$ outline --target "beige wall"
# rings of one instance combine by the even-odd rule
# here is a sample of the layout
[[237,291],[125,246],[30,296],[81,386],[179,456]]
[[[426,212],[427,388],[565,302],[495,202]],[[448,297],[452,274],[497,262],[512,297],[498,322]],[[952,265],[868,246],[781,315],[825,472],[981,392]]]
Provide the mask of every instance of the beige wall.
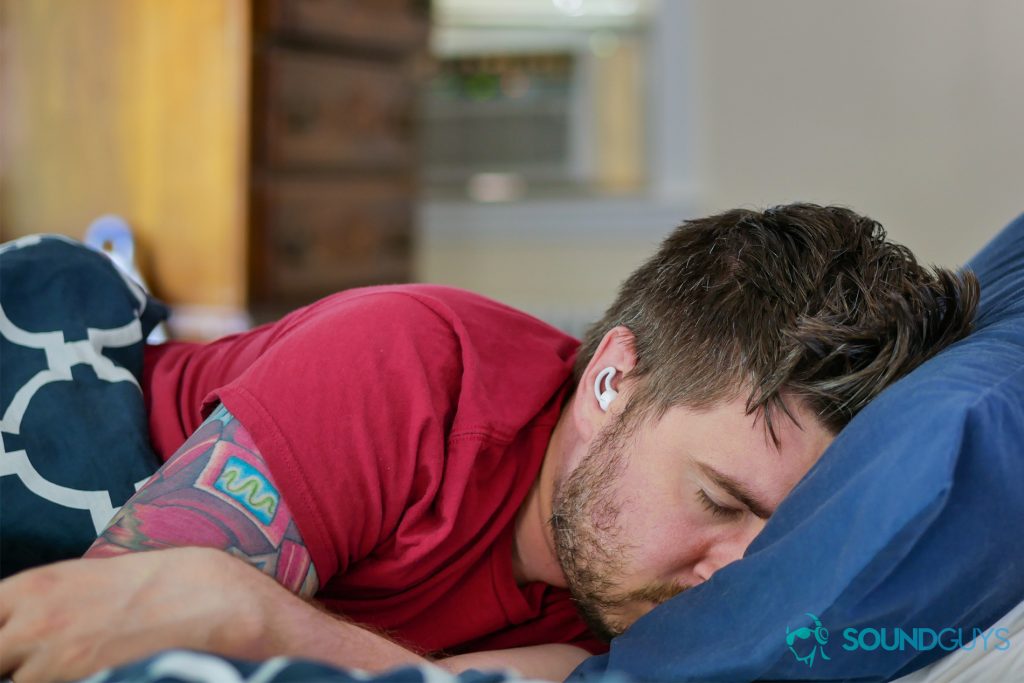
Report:
[[585,326],[599,317],[607,304],[612,301],[622,280],[654,250],[655,245],[647,241],[631,242],[618,244],[603,242],[572,245],[563,243],[497,240],[484,243],[448,242],[428,245],[418,253],[418,270],[426,281],[462,287],[489,296],[529,312],[575,333],[581,333]]
[[[910,246],[924,262],[955,266],[970,257],[999,228],[1024,209],[1024,3],[1013,0],[774,0],[695,0],[687,5],[691,27],[680,32],[692,41],[681,51],[692,57],[692,64],[661,65],[660,73],[681,74],[679,81],[654,83],[657,88],[690,87],[693,112],[679,112],[681,126],[693,116],[693,194],[680,202],[700,215],[737,206],[762,206],[798,200],[844,204],[883,221],[893,238]],[[465,224],[445,224],[442,236],[426,230],[418,265],[421,278],[472,288],[540,313],[557,306],[595,311],[612,297],[619,281],[650,251],[657,238],[647,228],[639,239],[625,219],[619,232],[602,229],[595,238],[587,230],[596,210],[582,209],[576,225],[565,211],[563,237],[553,228],[541,237],[482,234],[478,226],[488,220],[482,211],[468,212]],[[675,222],[667,218],[657,224],[667,233]]]
[[1024,5],[1015,0],[860,0],[856,3],[824,0],[777,0],[771,3],[731,0],[701,0],[694,6],[696,70],[698,178],[702,210],[713,211],[743,204],[759,205],[800,199],[845,204],[881,220],[893,238],[910,246],[925,263],[957,264],[969,257],[1001,226],[1024,209]]

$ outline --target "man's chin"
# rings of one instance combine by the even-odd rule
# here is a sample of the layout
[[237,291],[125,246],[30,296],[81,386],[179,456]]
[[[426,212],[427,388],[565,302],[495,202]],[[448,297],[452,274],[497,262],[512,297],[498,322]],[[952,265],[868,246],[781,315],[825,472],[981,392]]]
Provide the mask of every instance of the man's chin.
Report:
[[657,604],[651,601],[630,601],[606,617],[606,621],[617,631],[616,635],[620,635],[630,626],[657,606]]
[[592,633],[607,642],[622,633],[628,625],[622,622],[620,617],[605,606],[593,601],[575,597],[577,610]]
[[617,604],[613,607],[599,606],[595,603],[591,603],[581,611],[592,630],[606,640],[622,634],[631,625],[661,604],[684,591],[688,587],[681,587],[673,591],[665,589],[658,591],[645,590],[637,591]]
[[631,602],[614,608],[598,607],[592,603],[588,605],[579,605],[579,610],[593,633],[607,641],[625,632],[628,627],[645,614],[652,610],[656,605],[651,602],[642,603],[638,602]]

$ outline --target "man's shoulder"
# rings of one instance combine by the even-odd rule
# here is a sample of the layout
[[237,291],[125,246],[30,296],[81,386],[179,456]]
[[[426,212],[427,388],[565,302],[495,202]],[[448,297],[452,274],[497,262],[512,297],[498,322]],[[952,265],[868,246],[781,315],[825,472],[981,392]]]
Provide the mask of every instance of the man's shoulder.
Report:
[[341,325],[361,327],[368,334],[409,335],[421,338],[432,331],[447,332],[462,345],[493,347],[500,340],[526,348],[539,345],[555,350],[558,356],[572,355],[579,344],[578,340],[533,315],[481,294],[451,286],[430,284],[400,284],[357,288],[338,293],[296,312],[288,323],[289,327],[320,328]]
[[[562,392],[571,373],[579,341],[563,332],[527,314],[479,294],[448,286],[415,284],[382,286],[349,290],[323,300],[299,312],[276,331],[261,366],[260,393],[276,392],[281,384],[303,388],[304,395],[317,396],[321,405],[341,401],[338,409],[353,417],[357,411],[352,401],[411,414],[439,416],[449,436],[453,433],[492,434],[512,438],[542,414],[557,413]],[[351,391],[345,393],[336,388],[339,384]]]
[[410,309],[425,308],[445,319],[468,317],[491,317],[515,319],[541,326],[550,327],[547,323],[524,311],[513,307],[485,295],[448,285],[414,283],[410,284],[381,285],[351,289],[331,296],[318,303],[328,308],[366,307],[371,309],[381,305],[399,308],[406,307]]

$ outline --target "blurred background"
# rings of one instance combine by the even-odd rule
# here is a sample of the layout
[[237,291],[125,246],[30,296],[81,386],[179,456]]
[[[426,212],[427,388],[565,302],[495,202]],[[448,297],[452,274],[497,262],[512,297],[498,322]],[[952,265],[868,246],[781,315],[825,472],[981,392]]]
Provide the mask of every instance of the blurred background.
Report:
[[762,207],[799,200],[846,205],[879,220],[926,263],[958,266],[1024,207],[1024,4],[1013,0],[835,0],[140,0],[0,0],[0,237],[5,240],[40,231],[82,236],[95,217],[115,212],[136,233],[138,266],[154,292],[173,306],[172,328],[178,336],[200,338],[231,333],[348,286],[421,280],[465,287],[520,307],[576,334],[601,313],[622,280],[683,219],[736,207]]

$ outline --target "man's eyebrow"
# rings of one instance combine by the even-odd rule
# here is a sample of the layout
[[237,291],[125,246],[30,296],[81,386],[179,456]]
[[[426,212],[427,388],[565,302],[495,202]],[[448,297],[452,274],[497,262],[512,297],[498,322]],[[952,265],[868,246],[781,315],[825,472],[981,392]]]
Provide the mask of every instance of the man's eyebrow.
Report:
[[744,484],[703,462],[697,461],[697,464],[704,474],[727,493],[745,506],[756,516],[762,519],[768,519],[774,511],[771,507],[758,500],[756,496]]

